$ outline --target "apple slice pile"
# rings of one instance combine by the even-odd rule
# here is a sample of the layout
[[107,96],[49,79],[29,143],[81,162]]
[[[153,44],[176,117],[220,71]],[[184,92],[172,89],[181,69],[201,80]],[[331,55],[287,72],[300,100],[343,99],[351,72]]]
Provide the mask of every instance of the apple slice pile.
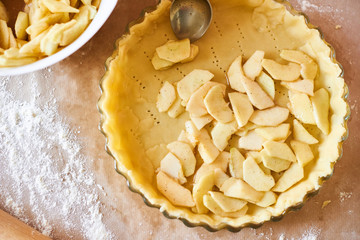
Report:
[[[236,218],[246,214],[249,202],[263,208],[274,205],[279,194],[286,191],[305,177],[303,167],[315,158],[310,146],[319,142],[302,124],[316,125],[326,136],[329,132],[329,94],[323,87],[314,92],[314,80],[317,74],[318,67],[314,60],[304,53],[296,50],[282,50],[280,56],[289,63],[282,64],[270,59],[264,59],[264,51],[256,51],[242,66],[242,56],[237,57],[228,69],[227,75],[231,89],[227,92],[225,85],[212,81],[214,75],[207,70],[195,69],[174,85],[166,81],[158,93],[157,106],[159,112],[166,112],[174,118],[186,110],[190,116],[177,140],[167,145],[168,153],[162,160],[157,175],[157,188],[172,204],[177,206],[190,207],[193,212],[203,214],[210,212],[219,216]],[[286,107],[276,106],[275,81],[287,89],[289,98]],[[290,113],[296,118],[289,118]]]
[[151,61],[155,70],[163,70],[167,69],[171,67],[177,63],[184,63],[192,61],[197,55],[199,51],[198,45],[190,44],[190,39],[184,39],[182,40],[170,40],[162,46],[156,48],[156,50]]

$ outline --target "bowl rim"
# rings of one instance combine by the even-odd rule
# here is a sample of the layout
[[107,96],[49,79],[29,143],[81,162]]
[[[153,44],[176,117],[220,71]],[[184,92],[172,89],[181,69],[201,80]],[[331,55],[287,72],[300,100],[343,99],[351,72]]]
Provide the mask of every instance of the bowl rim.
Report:
[[16,67],[0,68],[0,76],[13,76],[27,73],[32,72],[43,69],[61,61],[71,55],[78,50],[84,45],[98,32],[105,22],[109,17],[117,4],[117,0],[101,0],[97,13],[94,18],[84,32],[72,43],[56,53],[52,55],[39,60],[33,63],[22,66]]
[[[127,185],[130,190],[131,191],[140,195],[147,206],[154,208],[158,208],[167,219],[178,219],[183,222],[186,226],[191,228],[196,227],[202,227],[210,232],[214,232],[226,229],[231,232],[238,232],[245,228],[251,228],[255,229],[260,227],[265,223],[270,221],[275,222],[280,221],[287,213],[296,211],[301,209],[310,198],[318,194],[324,183],[327,180],[333,175],[335,163],[341,159],[343,154],[343,143],[348,138],[349,130],[347,125],[351,112],[348,102],[349,90],[347,85],[344,80],[344,92],[341,97],[344,101],[346,105],[346,113],[344,117],[343,125],[345,131],[337,145],[339,153],[339,157],[335,161],[331,163],[331,173],[326,176],[320,177],[318,178],[319,188],[308,191],[304,196],[302,201],[299,203],[289,207],[282,212],[279,216],[271,216],[270,220],[268,220],[258,223],[252,223],[250,222],[237,227],[235,227],[225,224],[217,228],[215,228],[204,222],[194,223],[182,217],[175,217],[170,214],[159,205],[151,203],[140,190],[133,186],[130,177],[119,169],[117,161],[110,149],[108,145],[108,136],[103,128],[104,120],[105,122],[104,113],[101,104],[104,94],[103,81],[106,79],[109,72],[110,64],[116,55],[118,47],[118,42],[122,40],[126,35],[130,33],[130,28],[135,25],[142,22],[144,19],[146,14],[154,11],[161,2],[161,0],[157,0],[157,3],[153,6],[147,7],[143,9],[139,17],[135,20],[130,22],[127,26],[124,33],[120,38],[116,40],[113,54],[105,61],[105,73],[101,79],[99,84],[100,92],[100,96],[97,103],[97,108],[101,116],[101,119],[98,127],[100,131],[104,136],[106,141],[105,146],[105,151],[113,158],[115,171],[126,179]],[[330,58],[332,62],[339,66],[341,72],[338,77],[344,79],[344,71],[343,67],[336,59],[336,55],[334,47],[326,41],[323,33],[320,28],[310,23],[309,17],[304,13],[295,9],[289,1],[290,0],[273,0],[276,2],[283,4],[290,13],[295,16],[303,16],[306,24],[309,29],[317,30],[321,39],[330,49]]]

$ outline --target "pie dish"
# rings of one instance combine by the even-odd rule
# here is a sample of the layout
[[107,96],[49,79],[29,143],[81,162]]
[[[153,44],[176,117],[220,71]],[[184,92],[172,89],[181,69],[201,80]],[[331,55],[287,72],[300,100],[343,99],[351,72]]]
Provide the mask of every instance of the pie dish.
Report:
[[[107,71],[101,82],[102,95],[99,101],[98,106],[101,116],[100,128],[107,140],[106,147],[109,154],[115,158],[115,169],[127,179],[130,189],[142,195],[146,204],[153,207],[158,207],[168,218],[179,218],[188,226],[202,226],[211,231],[227,228],[232,231],[238,231],[244,227],[257,227],[269,220],[279,220],[287,212],[301,207],[308,198],[318,192],[324,180],[328,179],[332,174],[335,162],[342,156],[342,142],[347,138],[347,129],[346,122],[350,113],[349,108],[346,102],[348,90],[343,78],[342,66],[336,61],[333,48],[324,40],[320,31],[310,24],[304,15],[294,10],[287,1],[276,2],[272,0],[230,0],[226,1],[216,0],[211,1],[213,8],[213,21],[207,33],[195,44],[199,46],[199,54],[192,62],[178,65],[164,71],[155,71],[151,63],[151,59],[157,47],[172,39],[176,39],[172,32],[169,19],[169,9],[171,1],[163,0],[154,8],[144,12],[144,17],[129,25],[128,33],[117,41],[114,53],[106,62]],[[319,72],[315,80],[315,89],[324,88],[330,93],[330,134],[324,135],[316,127],[307,129],[320,141],[316,145],[315,160],[304,168],[304,178],[295,185],[279,195],[275,204],[265,208],[250,205],[246,215],[236,218],[226,218],[209,214],[196,214],[189,208],[175,206],[158,191],[156,185],[156,170],[159,166],[165,145],[177,139],[186,121],[190,119],[188,114],[183,114],[174,119],[163,113],[159,113],[156,108],[156,100],[160,87],[167,81],[171,83],[178,81],[194,69],[207,69],[215,75],[215,81],[226,84],[225,74],[232,61],[239,55],[249,58],[252,53],[259,49],[263,50],[267,57],[281,62],[279,55],[282,49],[300,49],[314,59],[318,64]]]

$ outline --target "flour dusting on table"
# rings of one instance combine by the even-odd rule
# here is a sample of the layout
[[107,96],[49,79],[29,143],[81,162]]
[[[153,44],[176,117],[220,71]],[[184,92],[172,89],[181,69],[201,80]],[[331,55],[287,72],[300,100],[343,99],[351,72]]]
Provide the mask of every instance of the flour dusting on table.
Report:
[[302,234],[300,238],[292,238],[294,237],[287,238],[285,235],[285,233],[280,234],[278,240],[315,240],[319,239],[320,233],[321,233],[321,229],[317,228],[313,226],[311,226],[311,227],[305,230],[303,234]]
[[[0,176],[0,206],[6,211],[45,234],[54,238],[65,228],[66,234],[69,238],[96,239],[112,239],[113,235],[106,228],[102,220],[101,205],[99,194],[102,190],[97,186],[94,175],[88,168],[89,159],[84,156],[80,142],[75,135],[80,129],[71,129],[58,111],[57,102],[53,93],[56,90],[51,87],[51,71],[47,71],[46,76],[34,72],[29,79],[22,81],[21,77],[1,78],[0,87],[0,165],[2,172]],[[81,229],[80,235],[78,229],[74,228],[80,224]],[[47,102],[43,99],[48,100],[46,105],[40,105],[39,102]],[[58,230],[59,223],[64,225]]]
[[[332,13],[341,11],[341,10],[333,8],[332,6],[328,5],[317,5],[312,3],[312,1],[304,0],[297,0],[297,1],[301,8],[301,11],[306,12],[308,11],[311,12],[328,13]],[[326,1],[323,2],[326,3]]]
[[340,192],[339,195],[340,202],[343,202],[348,199],[352,197],[352,192]]

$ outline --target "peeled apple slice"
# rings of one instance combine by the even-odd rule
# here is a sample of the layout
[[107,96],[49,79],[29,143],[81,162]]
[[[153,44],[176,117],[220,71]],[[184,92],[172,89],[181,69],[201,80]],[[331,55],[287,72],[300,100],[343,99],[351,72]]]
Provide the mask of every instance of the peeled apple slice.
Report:
[[294,118],[293,125],[293,133],[294,139],[308,144],[314,144],[318,143],[318,140],[310,134],[300,122],[295,119]]
[[256,190],[259,191],[269,191],[275,184],[274,178],[270,175],[265,174],[252,157],[248,157],[244,162],[243,165],[243,173],[244,181],[246,182]]
[[243,79],[242,77],[242,82],[248,97],[253,106],[261,110],[264,109],[274,106],[274,102],[273,101],[265,91],[261,88],[257,82],[247,79],[249,78],[244,77]]
[[304,171],[300,164],[296,163],[292,163],[292,164],[289,169],[288,168],[280,178],[272,189],[272,191],[277,192],[283,192],[285,191],[302,179],[304,176]]
[[182,39],[184,40],[173,41],[175,40],[170,40],[166,43],[160,47],[156,48],[156,53],[158,54],[159,58],[175,63],[179,62],[186,59],[190,57],[191,49],[190,44],[190,40],[188,39]]
[[255,203],[261,200],[264,195],[264,192],[261,192],[257,191],[245,182],[243,180],[234,178],[229,178],[229,179],[225,181],[220,189],[226,196],[242,199],[248,201],[252,203]]
[[192,197],[190,190],[182,186],[170,177],[166,175],[167,174],[161,171],[157,174],[157,187],[162,194],[173,204],[177,206],[191,207],[195,207],[195,203]]
[[270,74],[272,78],[276,80],[289,81],[293,81],[297,80],[300,76],[301,67],[299,64],[295,63],[288,63],[287,65],[283,65],[273,60],[267,59],[263,59],[262,64],[262,65],[266,71]]
[[317,90],[314,95],[311,99],[314,113],[315,121],[318,127],[325,135],[329,135],[329,121],[328,117],[329,115],[330,101],[330,97],[327,91],[323,88]]
[[225,123],[231,122],[234,118],[232,110],[229,107],[228,103],[225,102],[223,94],[223,90],[222,87],[217,85],[217,86],[212,87],[207,94],[204,100],[205,105],[210,115],[215,118],[218,122]]
[[243,70],[245,74],[249,79],[254,80],[259,75],[262,70],[262,64],[261,64],[265,54],[264,51],[256,50],[252,55],[245,63],[243,66]]
[[164,112],[168,110],[175,101],[176,100],[176,96],[175,89],[173,85],[166,81],[162,87],[161,88],[157,97],[157,99],[156,106],[159,112]]
[[187,75],[177,83],[177,90],[180,97],[183,101],[184,103],[183,105],[185,106],[192,94],[204,84],[212,79],[215,76],[210,72],[206,70],[196,69],[188,74],[187,74]]
[[276,126],[287,120],[289,114],[289,110],[286,108],[285,108],[277,106],[271,108],[263,110],[255,110],[250,119],[251,122],[257,125],[262,126]]
[[229,99],[235,116],[235,118],[240,128],[246,125],[249,119],[253,113],[254,112],[253,107],[249,99],[246,94],[244,94],[236,92],[233,92],[228,94]]
[[245,77],[242,69],[242,56],[240,55],[233,61],[228,70],[227,75],[231,88],[239,92],[244,93],[245,93],[245,89],[242,83],[241,78]]

